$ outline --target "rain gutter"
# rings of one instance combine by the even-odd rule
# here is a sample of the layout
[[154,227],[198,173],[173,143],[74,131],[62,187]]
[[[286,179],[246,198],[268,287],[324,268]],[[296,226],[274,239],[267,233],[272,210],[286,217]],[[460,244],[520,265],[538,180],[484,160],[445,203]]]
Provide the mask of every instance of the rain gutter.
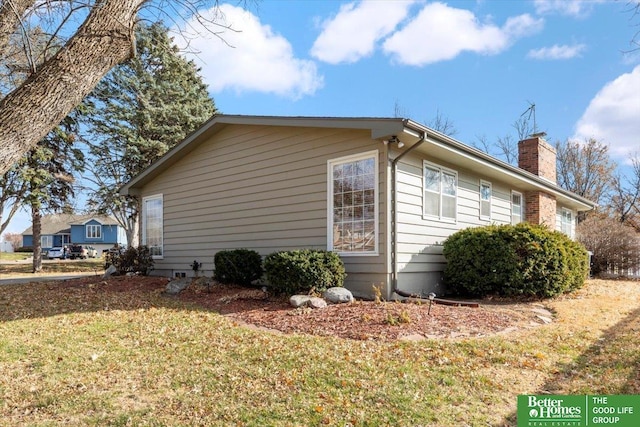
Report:
[[[398,289],[398,274],[397,251],[397,166],[400,160],[425,142],[427,135],[426,131],[421,129],[409,128],[419,133],[421,139],[394,158],[391,162],[391,240],[391,247],[390,254],[391,258],[392,282],[393,292],[403,297],[420,297],[420,296]],[[405,126],[408,124],[405,119]]]

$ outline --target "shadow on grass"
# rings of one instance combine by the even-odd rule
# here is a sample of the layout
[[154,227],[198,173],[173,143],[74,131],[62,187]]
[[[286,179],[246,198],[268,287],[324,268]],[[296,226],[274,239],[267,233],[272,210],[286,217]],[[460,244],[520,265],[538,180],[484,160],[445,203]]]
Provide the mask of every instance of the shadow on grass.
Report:
[[[622,320],[604,332],[603,336],[595,342],[583,353],[571,362],[560,366],[557,374],[533,394],[570,395],[591,395],[640,394],[640,308],[633,311]],[[516,412],[512,412],[499,426],[517,426]]]
[[[284,303],[275,299],[267,301],[258,298],[259,290],[227,285],[213,285],[209,288],[203,286],[199,288],[192,286],[178,295],[173,296],[165,293],[167,282],[167,277],[149,276],[115,276],[105,281],[99,275],[61,281],[46,281],[38,282],[36,277],[32,283],[7,285],[0,286],[0,322],[49,317],[63,314],[93,312],[108,310],[133,310],[166,307],[166,308],[211,311],[226,314],[263,307],[267,302],[271,308],[281,308]],[[257,296],[250,295],[240,301],[235,301],[233,295],[248,292]]]

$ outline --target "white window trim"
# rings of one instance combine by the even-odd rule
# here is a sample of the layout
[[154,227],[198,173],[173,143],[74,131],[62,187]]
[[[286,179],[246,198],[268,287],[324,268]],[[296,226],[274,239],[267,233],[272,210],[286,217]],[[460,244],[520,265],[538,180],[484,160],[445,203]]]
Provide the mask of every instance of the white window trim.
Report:
[[[422,215],[425,220],[435,220],[448,223],[457,223],[458,207],[458,175],[457,171],[442,166],[425,160],[423,160],[422,175]],[[440,197],[440,207],[438,216],[425,213],[425,191],[426,193],[425,184],[425,177],[424,175],[426,166],[428,167],[439,170],[441,175],[445,172],[455,175],[455,214],[453,218],[442,216],[442,189],[441,187],[439,193]]]
[[[492,217],[492,200],[493,198],[492,183],[484,180],[480,180],[479,189],[479,218],[482,220],[490,221]],[[490,194],[489,201],[488,199],[489,205],[489,215],[482,215],[482,201],[483,203],[482,194],[482,189],[483,185],[488,186]]]
[[[511,191],[510,200],[510,204],[511,210],[510,214],[511,220],[511,224],[514,225],[525,221],[525,202],[523,193],[513,190]],[[514,223],[513,203],[513,196],[515,195],[519,195],[521,201],[520,206],[521,210],[520,215],[520,221],[516,223]]]
[[[88,224],[86,225],[85,226],[85,238],[88,239],[102,239],[102,225],[98,224]],[[90,236],[89,230],[92,229],[98,230],[98,237]]]
[[147,214],[146,216],[145,202],[152,200],[158,199],[162,202],[161,223],[161,245],[162,255],[152,255],[153,259],[164,259],[164,205],[163,194],[156,194],[148,196],[142,198],[142,213],[141,224],[142,228],[141,233],[141,241],[143,245],[147,244],[146,228]]
[[333,166],[338,164],[347,163],[374,157],[374,204],[374,223],[375,221],[374,251],[366,252],[336,252],[341,256],[351,257],[356,256],[379,256],[379,153],[377,149],[370,151],[333,159],[327,160],[327,251],[333,251],[333,194]]

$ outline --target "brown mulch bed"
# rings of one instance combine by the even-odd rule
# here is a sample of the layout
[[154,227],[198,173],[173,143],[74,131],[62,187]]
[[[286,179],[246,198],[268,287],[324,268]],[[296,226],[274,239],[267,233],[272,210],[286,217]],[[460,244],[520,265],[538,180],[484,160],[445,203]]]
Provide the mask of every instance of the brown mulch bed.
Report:
[[[544,307],[538,303],[480,301],[480,308],[458,307],[434,304],[429,308],[429,301],[415,303],[359,301],[353,303],[330,305],[324,309],[292,308],[286,298],[265,295],[261,290],[236,286],[213,284],[207,286],[194,283],[177,296],[165,296],[193,304],[203,309],[215,311],[244,326],[268,330],[277,333],[298,333],[361,340],[416,340],[432,338],[447,338],[480,337],[534,327],[544,323],[531,309]],[[94,276],[64,281],[61,286],[94,287],[99,283],[100,292],[160,292],[166,287],[167,279],[156,277],[114,277],[105,281]]]

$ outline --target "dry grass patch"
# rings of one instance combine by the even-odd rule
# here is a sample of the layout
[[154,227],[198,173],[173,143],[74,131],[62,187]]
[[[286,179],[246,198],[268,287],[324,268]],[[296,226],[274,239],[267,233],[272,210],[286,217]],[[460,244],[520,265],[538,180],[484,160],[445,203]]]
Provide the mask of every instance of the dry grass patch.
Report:
[[513,425],[517,393],[640,393],[639,369],[640,341],[640,285],[636,282],[591,281],[583,291],[545,303],[557,313],[553,324],[483,338],[426,340],[417,342],[371,340],[365,341],[298,334],[272,334],[236,326],[233,320],[191,300],[162,296],[165,280],[141,284],[122,278],[112,283],[43,283],[0,287],[0,425],[166,425],[351,425],[366,426],[391,425],[398,426]]

